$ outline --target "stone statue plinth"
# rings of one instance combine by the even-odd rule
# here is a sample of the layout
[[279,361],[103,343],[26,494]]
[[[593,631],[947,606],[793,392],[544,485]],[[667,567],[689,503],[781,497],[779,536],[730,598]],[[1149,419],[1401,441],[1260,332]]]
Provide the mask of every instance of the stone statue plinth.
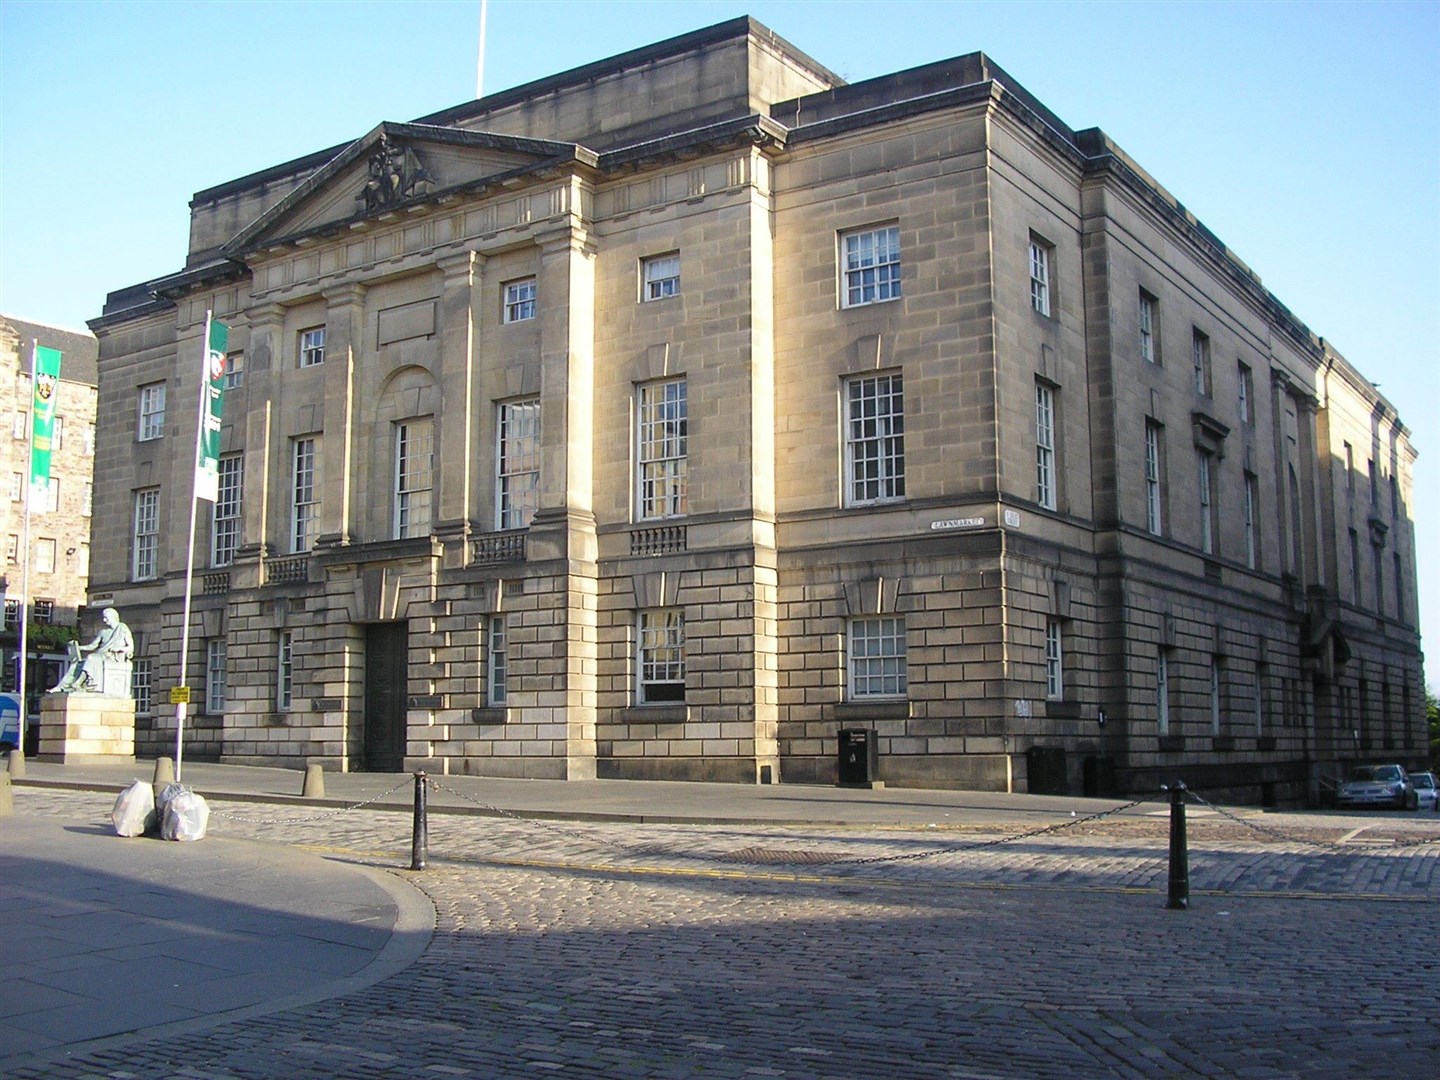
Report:
[[47,694],[42,697],[39,727],[38,761],[69,764],[129,764],[135,761],[135,704],[133,698],[82,692],[72,692],[67,694]]

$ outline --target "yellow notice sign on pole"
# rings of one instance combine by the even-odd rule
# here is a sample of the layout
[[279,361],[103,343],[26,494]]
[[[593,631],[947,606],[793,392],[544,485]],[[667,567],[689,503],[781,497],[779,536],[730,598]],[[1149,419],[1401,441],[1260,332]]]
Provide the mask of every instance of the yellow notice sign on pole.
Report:
[[170,689],[169,703],[172,705],[189,704],[191,701],[191,694],[190,687],[186,686],[177,686]]

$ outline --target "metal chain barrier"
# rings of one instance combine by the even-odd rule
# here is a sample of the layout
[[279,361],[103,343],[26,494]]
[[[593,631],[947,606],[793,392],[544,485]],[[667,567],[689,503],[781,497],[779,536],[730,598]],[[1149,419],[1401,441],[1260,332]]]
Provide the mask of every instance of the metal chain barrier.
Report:
[[838,866],[889,863],[928,858],[952,853],[977,851],[1060,832],[1116,815],[1162,797],[1164,793],[1158,793],[1100,812],[1009,835],[970,842],[963,841],[940,848],[882,856],[861,857],[829,861],[825,864],[830,867]]
[[[1161,797],[1162,793],[1149,796],[1096,813],[1009,835],[971,842],[959,842],[920,851],[878,856],[826,859],[822,865],[827,868],[902,862],[937,857],[943,855],[980,850],[1060,832],[1116,815]],[[429,784],[487,811],[568,839],[581,837],[577,831],[540,819],[531,818],[479,801],[430,777]],[[686,853],[651,844],[640,847],[586,833],[583,839],[633,856],[664,855],[675,857],[694,857]],[[745,860],[732,856],[726,861],[741,862]]]
[[[1218,815],[1259,834],[1284,842],[1326,849],[1353,849],[1342,841],[1310,838],[1286,833],[1278,829],[1245,819],[1207,800],[1192,789],[1186,793],[1197,802]],[[1412,841],[1393,840],[1389,849],[1420,848],[1440,843],[1440,836]]]
[[365,808],[396,793],[409,784],[409,779],[387,791],[355,804],[341,807],[328,811],[312,811],[303,816],[279,819],[231,814],[212,808],[211,815],[226,820],[250,824],[271,825],[285,825],[315,822]]

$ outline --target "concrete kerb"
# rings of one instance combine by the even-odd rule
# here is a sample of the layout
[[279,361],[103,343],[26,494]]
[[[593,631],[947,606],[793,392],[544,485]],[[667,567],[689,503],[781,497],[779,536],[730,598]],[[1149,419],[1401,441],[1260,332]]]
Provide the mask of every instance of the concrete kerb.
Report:
[[[223,1024],[284,1012],[361,991],[406,970],[422,956],[434,936],[437,919],[436,907],[425,893],[398,873],[341,858],[319,854],[302,854],[302,858],[314,858],[340,865],[372,882],[389,896],[395,905],[395,921],[387,941],[365,967],[349,975],[338,977],[318,986],[250,1005],[108,1036],[66,1044],[53,1050],[15,1055],[5,1059],[5,1070],[125,1047],[132,1044],[206,1031]],[[272,846],[266,842],[231,838],[230,843],[264,848]],[[106,788],[69,785],[68,790],[100,791]],[[53,788],[65,786],[52,783],[38,786]]]

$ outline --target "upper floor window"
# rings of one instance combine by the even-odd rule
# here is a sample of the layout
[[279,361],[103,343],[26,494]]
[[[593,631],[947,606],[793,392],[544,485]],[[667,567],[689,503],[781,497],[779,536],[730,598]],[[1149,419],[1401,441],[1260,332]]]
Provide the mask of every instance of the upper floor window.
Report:
[[138,406],[139,415],[138,438],[141,442],[161,438],[164,432],[166,399],[166,384],[162,382],[140,387]]
[[64,440],[64,417],[59,415],[54,415],[51,439],[51,449],[57,452],[63,448]]
[[504,284],[503,323],[511,323],[533,319],[536,313],[536,278],[531,277]]
[[540,470],[540,402],[537,398],[500,404],[498,411],[497,489],[498,529],[528,528],[538,506]]
[[429,417],[395,424],[394,506],[394,536],[403,539],[428,535],[430,530],[433,477],[433,422]]
[[36,542],[34,550],[34,566],[36,571],[40,573],[54,573],[56,566],[56,541],[52,538],[39,538]]
[[84,423],[82,430],[82,451],[85,456],[93,456],[95,452],[95,425],[92,423]]
[[905,498],[903,382],[900,373],[851,378],[846,384],[845,460],[846,464],[846,501],[849,506],[899,500]]
[[841,284],[842,306],[847,308],[898,299],[901,295],[899,230],[897,225],[841,233],[842,280]]
[[1160,355],[1158,333],[1158,299],[1141,289],[1139,297],[1139,331],[1141,356],[1146,361],[1155,364],[1160,363]]
[[1349,528],[1348,532],[1352,586],[1352,599],[1357,606],[1363,603],[1359,534],[1355,528]]
[[891,698],[904,697],[907,691],[906,631],[904,617],[892,616],[852,618],[848,628],[848,655],[849,695],[850,699]]
[[1054,393],[1052,388],[1042,383],[1036,384],[1036,483],[1037,501],[1042,507],[1052,510],[1056,508],[1055,431]]
[[24,409],[18,409],[14,411],[12,422],[12,437],[16,440],[28,440],[30,436],[29,421],[29,412]]
[[32,615],[33,622],[39,625],[50,625],[54,623],[55,603],[52,599],[36,599],[33,604]]
[[325,356],[325,341],[326,329],[323,325],[303,330],[299,332],[298,365],[301,369],[323,364]]
[[1403,622],[1405,618],[1405,583],[1403,574],[1404,566],[1401,552],[1393,552],[1393,566],[1396,608],[1396,618]]
[[292,446],[290,553],[301,553],[309,551],[313,545],[318,519],[318,496],[316,484],[317,440],[312,437],[294,439]]
[[1192,332],[1192,357],[1195,392],[1207,396],[1211,394],[1211,352],[1209,336],[1195,328]]
[[1258,568],[1259,563],[1258,514],[1258,481],[1255,474],[1246,472],[1244,479],[1244,519],[1246,564],[1250,569]]
[[1197,451],[1201,540],[1201,550],[1207,554],[1214,554],[1216,533],[1215,506],[1213,498],[1213,475],[1214,455],[1207,451]]
[[1249,365],[1242,362],[1238,364],[1238,411],[1241,422],[1248,425],[1254,423],[1254,389],[1253,372]]
[[211,567],[229,566],[233,561],[239,538],[241,516],[242,482],[241,455],[233,454],[220,457],[218,464],[218,494],[212,509],[211,550]]
[[1147,421],[1145,429],[1145,487],[1147,530],[1154,535],[1163,535],[1162,475],[1162,443],[1160,426],[1152,421]]
[[642,301],[653,301],[678,295],[680,288],[680,258],[678,252],[642,259]]
[[1030,297],[1032,309],[1044,316],[1050,316],[1052,312],[1052,293],[1051,270],[1053,247],[1032,234],[1029,245]]
[[639,515],[642,520],[679,516],[687,513],[688,459],[688,412],[686,379],[680,378],[643,385],[639,389],[638,430],[638,493]]
[[640,612],[638,631],[639,646],[638,665],[639,674],[638,703],[681,702],[685,700],[685,646],[683,613],[677,609],[659,609]]
[[221,384],[222,391],[228,391],[241,388],[244,383],[244,355],[239,350],[227,353],[225,360],[225,368]]
[[158,573],[158,519],[159,489],[152,488],[135,492],[135,496],[132,541],[132,580],[139,581],[155,579]]

